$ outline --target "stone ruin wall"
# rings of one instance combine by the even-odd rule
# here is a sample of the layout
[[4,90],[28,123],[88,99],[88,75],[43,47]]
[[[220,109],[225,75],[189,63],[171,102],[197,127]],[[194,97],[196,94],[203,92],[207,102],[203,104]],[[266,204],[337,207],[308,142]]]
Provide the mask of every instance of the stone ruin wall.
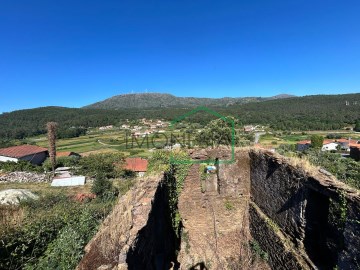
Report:
[[[252,235],[269,254],[270,258],[270,263],[273,269],[296,269],[333,269],[337,264],[340,269],[360,269],[360,218],[360,198],[359,193],[332,177],[319,172],[306,172],[301,168],[293,166],[284,158],[266,152],[256,151],[250,151],[251,196],[250,213],[250,230]],[[343,228],[335,228],[330,224],[329,215],[331,200],[335,202],[340,200],[339,194],[343,194],[346,202],[346,221]]]

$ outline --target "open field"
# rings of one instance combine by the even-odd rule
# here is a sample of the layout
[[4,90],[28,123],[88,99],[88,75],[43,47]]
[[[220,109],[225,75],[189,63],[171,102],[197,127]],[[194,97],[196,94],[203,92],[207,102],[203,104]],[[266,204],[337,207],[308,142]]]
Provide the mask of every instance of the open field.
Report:
[[360,133],[352,132],[341,130],[337,130],[333,131],[316,131],[298,132],[294,132],[289,135],[280,135],[275,132],[273,133],[269,133],[265,134],[260,137],[260,143],[263,145],[267,146],[271,146],[275,148],[282,144],[296,144],[298,141],[310,139],[311,136],[315,134],[323,136],[325,139],[328,134],[332,134],[341,135],[342,138],[347,138],[356,139],[360,140]]
[[[150,155],[152,150],[153,150],[158,146],[163,146],[167,143],[170,143],[171,132],[169,131],[157,135],[151,134],[146,138],[140,137],[133,141],[129,135],[127,138],[124,130],[112,130],[110,131],[105,131],[101,132],[95,131],[91,131],[86,135],[74,138],[62,139],[57,140],[57,151],[71,151],[79,153],[83,155],[87,155],[95,153],[114,152],[120,151],[127,156],[135,156],[146,157]],[[26,139],[30,143],[34,143],[39,146],[48,147],[48,142],[46,137],[42,136],[34,137]],[[176,132],[175,135],[180,133]]]
[[[130,136],[126,137],[125,131],[116,129],[105,131],[98,131],[97,129],[93,129],[86,135],[75,138],[63,139],[59,139],[57,142],[57,151],[71,151],[86,155],[97,153],[116,152],[120,151],[126,156],[131,156],[148,157],[157,146],[162,146],[170,142],[171,132],[167,129],[165,133],[159,134],[158,138],[152,134],[148,135],[148,139],[140,137],[132,141]],[[321,135],[325,137],[329,134],[333,134],[340,135],[344,138],[360,139],[360,133],[344,130],[322,131],[317,131],[294,132],[288,134],[285,132],[270,132],[260,136],[260,142],[262,145],[269,146],[276,148],[282,144],[296,144],[298,141],[303,140],[310,139],[311,135],[316,134]],[[48,146],[47,138],[43,136],[35,136],[37,137],[28,138],[27,141],[38,145],[44,147]],[[186,129],[182,130],[178,130],[173,134],[176,136],[181,136]]]

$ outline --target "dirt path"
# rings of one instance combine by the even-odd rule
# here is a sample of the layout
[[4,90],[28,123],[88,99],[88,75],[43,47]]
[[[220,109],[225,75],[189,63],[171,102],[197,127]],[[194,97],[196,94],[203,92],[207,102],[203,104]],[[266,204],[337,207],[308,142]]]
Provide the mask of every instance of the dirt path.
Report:
[[[206,180],[208,191],[201,187],[201,174],[199,170],[199,165],[193,165],[190,170],[184,184],[184,188],[179,199],[179,209],[183,224],[185,237],[183,236],[181,251],[178,257],[180,264],[187,269],[203,262],[207,268],[210,264],[212,269],[228,269],[228,260],[239,257],[244,231],[248,231],[247,211],[249,195],[245,193],[248,191],[249,175],[245,170],[249,170],[247,162],[228,165],[221,165],[220,169],[221,193],[219,194],[217,188],[217,178],[216,174],[208,175]],[[239,177],[241,170],[243,173],[241,180],[234,177]]]

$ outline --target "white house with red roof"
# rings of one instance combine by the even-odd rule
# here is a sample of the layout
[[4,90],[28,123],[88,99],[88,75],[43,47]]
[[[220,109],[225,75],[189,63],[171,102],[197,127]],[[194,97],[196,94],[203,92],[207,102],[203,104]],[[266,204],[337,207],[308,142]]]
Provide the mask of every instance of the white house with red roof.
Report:
[[28,161],[32,163],[32,164],[39,165],[43,163],[44,161],[48,156],[48,149],[34,145],[21,145],[17,146],[14,146],[0,149],[0,160],[1,162],[5,162],[10,161],[17,162],[20,160]]
[[[334,151],[338,150],[339,145],[341,149],[344,150],[350,151],[351,146],[360,146],[359,141],[355,140],[347,139],[325,139],[323,142],[322,151]],[[311,144],[311,140],[304,140],[298,142],[296,147],[297,151],[304,151],[310,148]]]

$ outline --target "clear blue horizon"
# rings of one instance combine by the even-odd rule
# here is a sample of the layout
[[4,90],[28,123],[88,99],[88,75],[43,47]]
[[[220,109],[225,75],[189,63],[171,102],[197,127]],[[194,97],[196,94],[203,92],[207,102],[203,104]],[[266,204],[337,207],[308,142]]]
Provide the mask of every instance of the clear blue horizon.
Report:
[[0,112],[43,106],[81,107],[119,94],[147,92],[169,93],[178,96],[219,97],[271,96],[283,93],[297,95],[358,93],[360,88],[360,1],[287,1],[283,0],[267,1],[263,0],[245,1],[96,1],[89,1],[5,0],[0,3]]

